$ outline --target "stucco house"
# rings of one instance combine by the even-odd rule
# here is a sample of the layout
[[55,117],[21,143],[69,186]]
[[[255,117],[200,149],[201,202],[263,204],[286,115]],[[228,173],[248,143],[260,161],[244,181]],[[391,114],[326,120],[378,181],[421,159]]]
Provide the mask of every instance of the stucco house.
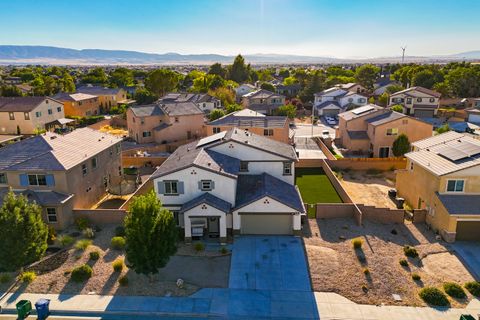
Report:
[[184,229],[186,242],[193,238],[218,237],[223,243],[227,236],[233,234],[298,234],[301,229],[301,218],[305,211],[299,191],[294,184],[296,153],[292,146],[237,128],[233,128],[180,147],[162,164],[152,176],[156,193],[163,205],[173,213],[179,226]]
[[403,113],[409,115],[420,118],[433,118],[437,113],[439,106],[439,102],[441,94],[432,90],[417,86],[393,93],[390,97],[388,106],[399,105],[403,106]]
[[245,109],[231,113],[213,121],[207,122],[206,127],[207,135],[211,135],[234,128],[234,127],[251,132],[258,135],[262,135],[280,142],[286,143],[290,143],[293,137],[290,133],[289,122],[287,117],[281,116],[268,116],[249,109]]
[[56,126],[60,122],[65,120],[64,107],[62,103],[56,100],[46,97],[0,97],[0,134],[16,134],[31,135],[41,130]]
[[341,89],[356,93],[366,93],[367,91],[367,89],[363,86],[361,84],[355,83],[347,83],[343,84],[340,84],[336,85],[336,87]]
[[277,108],[281,106],[285,105],[285,96],[263,89],[251,92],[242,96],[242,104],[244,107],[257,112],[268,115],[272,115]]
[[28,199],[34,201],[42,207],[44,220],[57,229],[62,229],[73,223],[73,217],[72,210],[78,208],[89,208],[104,196],[112,181],[118,181],[122,171],[121,164],[121,143],[122,139],[111,135],[88,128],[83,128],[64,135],[60,135],[49,132],[8,145],[0,149],[0,205],[9,188],[12,188],[15,193],[26,195]]
[[208,94],[181,93],[169,93],[158,100],[158,102],[163,104],[172,103],[180,103],[191,102],[197,105],[197,107],[205,113],[209,113],[214,109],[218,109],[222,108],[220,100]]
[[339,114],[339,124],[336,133],[337,144],[349,150],[347,152],[382,158],[390,157],[394,157],[392,150],[393,143],[400,134],[406,134],[410,142],[421,140],[432,136],[433,128],[431,124],[412,117],[371,104]]
[[242,84],[235,88],[235,90],[237,101],[240,101],[243,95],[244,95],[257,90],[257,89],[258,88],[251,84]]
[[465,109],[466,115],[467,113],[467,117],[466,121],[476,124],[480,124],[480,98],[473,98],[475,99],[471,99],[471,107]]
[[107,113],[112,106],[129,102],[127,98],[127,92],[122,88],[111,88],[100,86],[87,85],[85,86],[79,87],[76,89],[76,93],[86,94],[98,97],[99,107],[99,114]]
[[54,99],[62,102],[64,106],[66,116],[75,116],[84,117],[97,115],[101,114],[100,104],[98,96],[88,94],[80,93],[68,93],[62,92],[53,96]]
[[126,113],[129,136],[139,143],[150,143],[154,142],[160,144],[187,140],[196,139],[204,135],[204,112],[198,108],[196,104],[192,102],[178,102],[165,104],[158,102],[152,104],[135,106],[128,108]]
[[382,74],[380,78],[377,79],[374,85],[374,89],[373,94],[375,96],[379,96],[386,92],[388,88],[395,85],[396,86],[400,86],[401,84],[400,82],[392,79],[391,78],[390,74]]
[[396,184],[398,195],[403,198],[414,208],[427,210],[426,222],[448,242],[452,242],[456,240],[480,240],[480,140],[476,139],[471,136],[450,131],[424,140],[418,141],[413,144],[413,151],[406,154],[407,162],[407,169],[397,171]]
[[314,104],[315,114],[319,116],[335,116],[342,112],[354,107],[363,106],[368,103],[368,98],[363,94],[351,91],[336,86],[331,88],[330,88],[314,94]]

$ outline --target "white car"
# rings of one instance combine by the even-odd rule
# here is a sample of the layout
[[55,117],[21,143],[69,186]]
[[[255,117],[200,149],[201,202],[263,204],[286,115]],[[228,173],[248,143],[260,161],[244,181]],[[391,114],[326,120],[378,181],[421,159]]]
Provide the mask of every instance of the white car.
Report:
[[325,119],[328,125],[335,125],[336,123],[335,119],[331,117],[325,117]]

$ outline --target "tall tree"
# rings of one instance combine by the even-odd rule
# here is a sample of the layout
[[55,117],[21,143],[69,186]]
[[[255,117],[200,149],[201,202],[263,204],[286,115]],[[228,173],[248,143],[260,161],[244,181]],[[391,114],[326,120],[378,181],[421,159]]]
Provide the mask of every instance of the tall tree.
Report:
[[135,91],[134,99],[135,99],[137,104],[141,105],[153,103],[156,99],[157,101],[157,96],[156,96],[145,88],[139,88]]
[[267,82],[263,82],[265,83],[262,83],[260,87],[261,87],[261,89],[267,90],[271,92],[275,92],[275,88],[272,83]]
[[156,95],[160,97],[164,96],[167,93],[176,89],[179,81],[179,75],[175,72],[171,70],[165,69],[158,69],[151,72],[148,76],[145,82],[146,88]]
[[103,85],[107,84],[108,80],[108,78],[106,74],[104,69],[101,67],[96,67],[88,72],[87,74],[82,77],[82,83],[86,83],[93,84]]
[[224,87],[220,87],[213,90],[209,90],[208,92],[211,96],[215,97],[220,100],[223,106],[226,106],[234,103],[235,101],[235,92],[232,90],[228,88]]
[[226,114],[225,113],[222,109],[214,109],[210,112],[209,116],[209,120],[212,121],[213,121],[222,117]]
[[220,63],[214,63],[214,64],[210,66],[208,73],[208,74],[217,75],[223,78],[227,77],[226,76],[226,71],[222,66]]
[[0,270],[15,271],[21,267],[31,263],[37,260],[43,256],[47,248],[48,228],[42,219],[42,209],[34,203],[28,201],[24,195],[17,196],[10,190],[5,197],[0,212]]
[[245,64],[245,60],[240,54],[235,57],[233,64],[229,67],[229,79],[234,81],[238,83],[242,83],[248,80],[249,76],[249,67]]
[[138,196],[133,199],[130,209],[125,219],[126,251],[126,256],[131,268],[138,273],[149,275],[157,274],[159,268],[163,267],[168,263],[169,259],[176,251],[176,244],[178,233],[172,213],[163,207],[153,191],[144,195]]
[[132,70],[125,68],[121,67],[123,68],[116,68],[110,75],[110,84],[115,87],[121,87],[132,86],[134,83],[134,79]]
[[76,89],[74,81],[72,76],[67,72],[66,71],[63,75],[61,83],[62,83],[62,91],[71,93],[75,92]]
[[406,153],[410,151],[410,143],[408,137],[404,134],[400,134],[395,140],[393,143],[392,147],[392,151],[394,155],[394,156],[399,157],[403,156]]
[[2,86],[0,89],[0,95],[6,97],[18,97],[22,96],[22,91],[18,88],[14,86]]
[[289,118],[289,119],[293,119],[295,118],[297,109],[296,106],[295,106],[291,104],[287,104],[289,105],[285,105],[281,106],[274,111],[275,115],[281,116],[285,116]]
[[373,87],[375,82],[378,77],[380,70],[380,68],[370,64],[366,64],[357,68],[355,72],[355,78],[357,82],[369,90],[373,90]]
[[326,76],[322,71],[318,70],[308,75],[303,88],[299,93],[299,97],[304,103],[309,102],[313,102],[314,98],[314,94],[324,89],[325,89],[325,84]]

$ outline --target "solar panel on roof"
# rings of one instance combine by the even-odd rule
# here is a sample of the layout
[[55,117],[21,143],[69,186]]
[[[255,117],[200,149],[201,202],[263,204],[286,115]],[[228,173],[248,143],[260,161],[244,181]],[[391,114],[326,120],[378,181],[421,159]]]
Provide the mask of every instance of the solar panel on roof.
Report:
[[356,115],[358,115],[374,109],[374,107],[372,106],[362,106],[364,107],[357,108],[351,111]]
[[480,154],[480,146],[467,141],[462,141],[461,145],[458,147],[464,152],[470,156],[474,156],[475,155]]
[[468,157],[470,156],[466,153],[458,149],[451,146],[445,146],[437,151],[438,154],[443,157],[452,161],[457,161]]
[[227,132],[225,131],[219,133],[202,139],[197,143],[196,147],[200,147],[220,140],[224,138]]

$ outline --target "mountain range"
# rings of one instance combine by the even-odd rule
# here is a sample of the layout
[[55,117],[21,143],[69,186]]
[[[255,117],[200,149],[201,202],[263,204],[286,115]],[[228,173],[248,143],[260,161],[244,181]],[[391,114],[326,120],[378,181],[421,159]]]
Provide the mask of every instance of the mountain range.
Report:
[[[61,65],[120,64],[131,65],[154,64],[167,64],[171,65],[186,64],[210,64],[215,62],[226,63],[232,63],[234,56],[214,54],[189,54],[167,53],[162,54],[120,50],[86,49],[81,50],[47,46],[0,45],[0,64],[56,64]],[[329,57],[271,54],[253,54],[244,56],[247,62],[254,64],[265,64],[322,63],[360,63],[371,62],[375,63],[400,62],[402,57],[388,57],[354,58],[348,59]],[[480,50],[460,53],[451,55],[409,56],[404,57],[406,62],[439,62],[469,60],[480,60]]]

